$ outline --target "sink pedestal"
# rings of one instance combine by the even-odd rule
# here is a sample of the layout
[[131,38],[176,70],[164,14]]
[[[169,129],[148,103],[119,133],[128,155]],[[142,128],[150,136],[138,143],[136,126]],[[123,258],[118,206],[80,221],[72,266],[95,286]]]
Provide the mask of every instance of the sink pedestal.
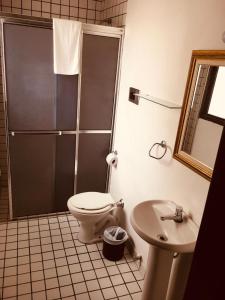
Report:
[[186,286],[188,279],[189,273],[191,266],[193,255],[193,253],[180,253],[177,258],[175,258],[172,266],[170,279],[166,300],[182,300],[184,296]]
[[159,248],[160,247],[150,246],[148,257],[147,268],[146,270],[142,296],[141,300],[165,300],[167,292],[170,275],[173,259],[173,252]]

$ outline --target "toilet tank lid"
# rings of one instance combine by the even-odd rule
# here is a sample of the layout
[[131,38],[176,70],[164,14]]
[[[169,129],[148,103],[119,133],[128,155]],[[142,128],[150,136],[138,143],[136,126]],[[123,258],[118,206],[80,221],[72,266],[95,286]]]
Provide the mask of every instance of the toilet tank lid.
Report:
[[90,192],[86,192],[84,193],[80,193],[73,196],[69,199],[70,203],[75,207],[79,209],[90,210],[96,210],[101,209],[110,205],[113,205],[115,202],[112,197],[109,193]]

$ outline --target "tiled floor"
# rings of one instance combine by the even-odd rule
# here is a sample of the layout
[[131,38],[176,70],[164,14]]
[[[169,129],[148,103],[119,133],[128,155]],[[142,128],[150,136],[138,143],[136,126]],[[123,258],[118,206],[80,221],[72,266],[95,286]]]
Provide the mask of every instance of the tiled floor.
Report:
[[31,299],[35,300],[54,299],[98,300],[107,299],[135,300],[140,299],[141,289],[143,282],[142,277],[137,267],[132,258],[126,251],[124,258],[116,262],[110,261],[102,257],[102,243],[90,245],[85,245],[79,242],[77,238],[77,233],[79,229],[79,224],[69,213],[65,213],[15,221],[0,224],[0,299],[17,299],[26,300]]

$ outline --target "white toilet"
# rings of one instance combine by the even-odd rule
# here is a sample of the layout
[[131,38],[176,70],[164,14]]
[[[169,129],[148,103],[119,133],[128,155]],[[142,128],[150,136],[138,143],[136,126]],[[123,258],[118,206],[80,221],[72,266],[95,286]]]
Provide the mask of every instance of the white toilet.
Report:
[[78,234],[78,238],[80,242],[89,244],[94,243],[102,239],[102,234],[105,228],[109,226],[117,225],[116,217],[111,213],[117,207],[118,203],[115,202],[109,193],[85,192],[70,197],[67,203],[68,208],[71,213],[80,223],[80,230]]

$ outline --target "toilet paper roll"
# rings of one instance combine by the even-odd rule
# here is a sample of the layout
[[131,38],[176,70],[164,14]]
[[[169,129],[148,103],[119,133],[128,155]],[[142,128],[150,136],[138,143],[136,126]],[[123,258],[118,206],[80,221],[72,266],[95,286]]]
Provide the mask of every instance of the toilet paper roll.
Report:
[[111,153],[109,153],[106,158],[106,161],[109,166],[113,166],[116,167],[117,165],[118,159],[117,155],[113,152]]

